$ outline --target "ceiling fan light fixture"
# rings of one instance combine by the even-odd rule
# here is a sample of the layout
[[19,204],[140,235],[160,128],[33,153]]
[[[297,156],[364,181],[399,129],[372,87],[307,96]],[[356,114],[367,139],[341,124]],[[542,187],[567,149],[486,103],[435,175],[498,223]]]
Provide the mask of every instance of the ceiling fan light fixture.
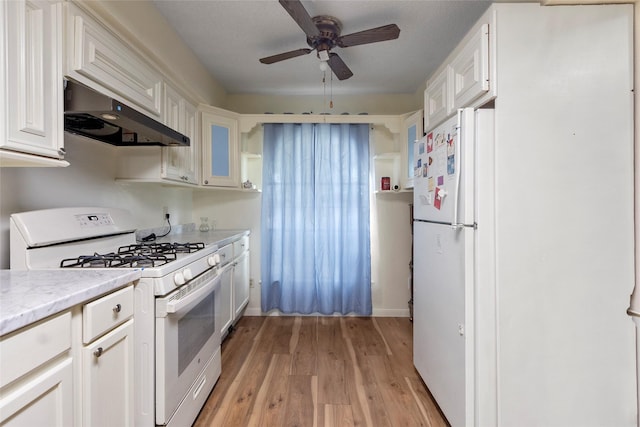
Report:
[[328,62],[325,60],[321,60],[319,66],[319,67],[322,72],[326,72],[327,71],[329,67],[328,66]]
[[329,59],[329,51],[327,50],[321,50],[319,51],[318,52],[318,57],[320,60],[321,61],[326,63]]

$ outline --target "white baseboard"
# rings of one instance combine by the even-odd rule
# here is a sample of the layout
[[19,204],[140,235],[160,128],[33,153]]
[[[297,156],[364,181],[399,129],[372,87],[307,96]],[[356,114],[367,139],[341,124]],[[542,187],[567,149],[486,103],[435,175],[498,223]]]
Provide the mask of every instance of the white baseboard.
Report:
[[406,309],[377,309],[373,308],[372,317],[409,317],[410,313],[408,308]]
[[[409,309],[377,309],[373,309],[372,317],[409,317]],[[260,308],[254,307],[247,307],[244,312],[244,315],[249,316],[274,316],[285,315],[274,310],[268,313],[263,313]]]

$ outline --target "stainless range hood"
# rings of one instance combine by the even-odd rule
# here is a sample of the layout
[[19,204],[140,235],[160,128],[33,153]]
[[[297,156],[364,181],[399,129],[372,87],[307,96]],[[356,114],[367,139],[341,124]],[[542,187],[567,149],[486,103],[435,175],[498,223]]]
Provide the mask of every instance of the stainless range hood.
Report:
[[65,131],[119,146],[190,146],[190,141],[188,137],[145,115],[119,101],[97,92],[73,81],[67,81],[65,89],[65,102],[64,125]]

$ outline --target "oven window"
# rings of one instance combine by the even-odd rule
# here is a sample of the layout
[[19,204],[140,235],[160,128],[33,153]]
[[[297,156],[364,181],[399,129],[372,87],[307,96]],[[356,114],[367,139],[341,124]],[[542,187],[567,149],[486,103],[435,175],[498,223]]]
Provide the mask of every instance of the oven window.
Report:
[[178,362],[179,376],[187,368],[212,335],[215,328],[215,315],[214,292],[211,292],[204,300],[199,303],[183,316],[178,322]]

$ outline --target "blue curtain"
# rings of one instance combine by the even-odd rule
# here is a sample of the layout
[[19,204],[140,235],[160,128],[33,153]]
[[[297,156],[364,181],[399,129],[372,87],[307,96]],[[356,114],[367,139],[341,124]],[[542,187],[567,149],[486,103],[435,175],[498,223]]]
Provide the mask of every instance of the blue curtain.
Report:
[[263,181],[261,239],[262,310],[266,312],[275,309],[288,313],[356,314],[371,315],[371,295],[369,151],[369,126],[364,124],[265,124],[263,143]]

